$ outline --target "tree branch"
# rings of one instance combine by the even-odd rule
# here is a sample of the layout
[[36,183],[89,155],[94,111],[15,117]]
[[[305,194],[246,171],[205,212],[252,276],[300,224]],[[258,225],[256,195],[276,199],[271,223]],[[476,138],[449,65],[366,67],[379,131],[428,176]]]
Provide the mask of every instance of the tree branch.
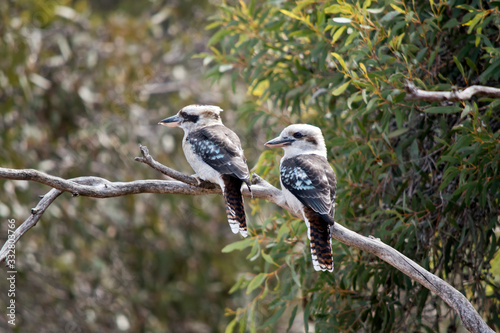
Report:
[[57,189],[52,189],[45,195],[44,195],[35,208],[32,209],[30,217],[23,222],[15,231],[12,238],[8,238],[4,244],[0,251],[0,262],[5,261],[8,255],[10,250],[9,246],[17,243],[20,238],[30,229],[35,226],[45,211],[60,194],[63,192]]
[[139,148],[143,157],[136,157],[135,160],[136,161],[146,164],[165,175],[182,182],[186,184],[207,188],[211,189],[218,188],[215,184],[205,181],[199,179],[195,177],[186,175],[175,170],[167,167],[160,163],[155,160],[150,156],[148,148],[139,144]]
[[494,332],[485,322],[465,296],[445,281],[433,274],[429,272],[419,265],[393,248],[377,239],[360,235],[335,222],[332,232],[332,237],[341,242],[347,245],[373,254],[385,261],[409,277],[413,280],[418,282],[442,298],[460,317],[465,327],[471,332],[477,333],[484,332]]
[[500,98],[500,89],[491,87],[475,85],[462,90],[446,91],[428,91],[419,89],[410,81],[406,81],[405,84],[406,95],[405,100],[418,100],[431,102],[444,101],[454,101],[452,102],[470,100],[474,95],[485,97],[496,98]]
[[[135,159],[177,180],[141,180],[129,182],[111,182],[105,179],[97,177],[81,177],[68,180],[50,175],[36,170],[0,168],[0,178],[35,181],[53,187],[41,200],[33,210],[31,216],[16,229],[14,242],[18,241],[27,231],[35,225],[49,205],[63,192],[69,192],[74,195],[102,198],[122,196],[130,194],[152,193],[196,195],[211,194],[221,194],[220,188],[208,182],[200,181],[194,177],[186,175],[162,165],[154,160],[149,154],[147,147],[139,146],[143,156]],[[332,228],[332,237],[345,244],[375,255],[438,295],[452,308],[458,313],[467,329],[472,332],[493,332],[482,319],[469,301],[457,290],[443,280],[427,271],[416,263],[391,247],[376,239],[360,235],[337,223]],[[267,200],[298,216],[287,204],[281,191],[254,173],[252,181],[252,191],[253,197]],[[7,242],[0,251],[0,262],[4,261],[8,252],[8,245],[12,242]],[[251,194],[246,187],[242,187],[243,196],[250,198]]]

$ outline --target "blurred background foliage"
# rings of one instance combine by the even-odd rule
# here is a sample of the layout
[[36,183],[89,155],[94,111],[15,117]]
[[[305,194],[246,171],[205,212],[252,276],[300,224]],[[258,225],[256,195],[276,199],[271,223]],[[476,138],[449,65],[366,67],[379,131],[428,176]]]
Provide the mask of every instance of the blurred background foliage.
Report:
[[[406,102],[404,85],[406,80],[425,90],[454,90],[477,84],[500,87],[500,1],[317,1],[313,0],[268,2],[255,0],[247,2],[228,2],[221,6],[221,16],[208,27],[214,30],[210,42],[211,50],[201,56],[210,64],[209,75],[216,81],[223,77],[241,78],[246,82],[252,95],[240,109],[240,114],[252,127],[267,128],[269,139],[290,123],[305,122],[322,127],[330,158],[338,178],[336,220],[363,235],[373,235],[405,254],[464,293],[492,328],[500,329],[499,231],[500,99],[479,98],[453,103]],[[261,255],[266,262],[253,278],[242,276],[234,289],[255,293],[254,301],[243,308],[234,309],[229,331],[271,329],[280,318],[291,324],[302,317],[307,329],[322,332],[340,331],[399,332],[453,332],[460,329],[461,321],[441,299],[374,256],[334,242],[333,249],[336,266],[333,274],[315,272],[312,268],[303,222],[278,214],[260,226],[253,238],[229,245],[225,251],[250,249],[249,259]],[[256,172],[278,186],[280,152],[266,151],[261,155],[256,167]]]
[[[153,156],[166,165],[191,173],[179,147],[183,131],[158,128],[157,121],[194,102],[222,105],[224,122],[241,136],[250,167],[277,186],[280,151],[264,151],[262,144],[292,122],[307,122],[323,128],[331,162],[338,176],[337,221],[360,233],[378,237],[462,291],[493,328],[500,329],[499,243],[499,101],[484,98],[458,103],[406,102],[403,85],[407,78],[424,90],[449,90],[475,84],[499,87],[500,63],[498,2],[462,1],[437,2],[347,1],[251,1],[247,2],[169,1],[26,0],[0,2],[0,166],[16,168],[32,168],[65,178],[94,174],[116,182],[160,177],[156,172],[134,161],[140,143],[148,146]],[[438,297],[375,257],[333,241],[335,268],[334,274],[313,271],[303,222],[261,201],[251,200],[248,211],[251,237],[243,240],[229,232],[220,196],[198,197],[143,195],[112,199],[73,198],[65,193],[47,211],[38,225],[17,244],[17,332],[130,332],[303,331],[454,331],[460,329],[460,320]],[[33,183],[0,181],[1,235],[6,235],[7,218],[23,221],[47,187]],[[0,327],[11,331],[2,313]],[[5,308],[6,297],[0,297],[0,308]],[[216,85],[202,79],[206,73]]]

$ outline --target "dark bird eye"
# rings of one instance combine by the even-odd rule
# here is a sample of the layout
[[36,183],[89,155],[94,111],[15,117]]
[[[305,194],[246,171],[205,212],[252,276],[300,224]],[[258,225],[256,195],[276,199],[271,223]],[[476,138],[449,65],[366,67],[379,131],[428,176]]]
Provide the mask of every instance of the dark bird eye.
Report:
[[301,134],[303,133],[297,132],[293,134],[293,137],[297,139],[299,139],[303,137],[305,135]]
[[191,122],[196,123],[199,119],[200,116],[196,115],[192,115],[185,112],[181,112],[180,115],[184,120],[184,122]]

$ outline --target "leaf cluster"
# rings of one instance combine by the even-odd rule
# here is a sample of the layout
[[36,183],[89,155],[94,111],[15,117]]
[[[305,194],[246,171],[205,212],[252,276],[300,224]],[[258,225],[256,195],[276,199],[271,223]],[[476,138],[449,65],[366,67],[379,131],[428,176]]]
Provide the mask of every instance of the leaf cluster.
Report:
[[[207,28],[214,29],[210,40],[211,52],[202,54],[214,81],[229,74],[234,82],[241,79],[248,85],[247,103],[238,111],[250,126],[266,127],[270,137],[290,123],[305,122],[322,128],[332,164],[337,174],[338,184],[336,219],[363,234],[378,237],[462,291],[476,306],[490,324],[500,328],[497,315],[500,305],[499,281],[492,274],[491,267],[499,246],[499,215],[500,101],[486,98],[446,104],[405,101],[404,82],[409,80],[425,90],[450,90],[475,84],[497,86],[500,75],[499,2],[369,1],[324,1],[304,0],[295,2],[272,2],[252,1],[221,5],[220,14]],[[412,330],[438,331],[457,326],[457,316],[443,309],[441,301],[400,273],[368,255],[334,243],[335,271],[333,275],[313,271],[307,250],[297,248],[297,240],[305,240],[304,229],[290,227],[294,220],[278,216],[266,221],[254,238],[231,246],[252,248],[250,257],[262,254],[264,261],[256,275],[243,276],[234,289],[261,290],[248,308],[235,310],[230,332],[238,322],[242,332],[248,326],[260,329],[276,327],[286,312],[291,325],[299,312],[306,325],[314,323],[315,331],[391,331]],[[278,183],[277,158],[274,152],[263,152],[255,170],[272,182]],[[261,319],[255,314],[260,307],[272,311]]]

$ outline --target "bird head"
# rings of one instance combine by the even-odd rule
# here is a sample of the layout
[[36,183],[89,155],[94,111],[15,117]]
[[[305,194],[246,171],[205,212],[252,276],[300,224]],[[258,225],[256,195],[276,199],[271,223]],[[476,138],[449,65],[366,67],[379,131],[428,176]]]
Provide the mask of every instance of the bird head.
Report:
[[326,148],[323,136],[321,131],[318,127],[307,124],[294,124],[285,128],[278,137],[265,143],[265,146],[276,148],[283,148],[287,157],[292,157],[301,154],[317,154],[326,157]]
[[161,120],[158,124],[170,127],[180,127],[187,131],[215,124],[222,124],[220,113],[223,111],[220,107],[211,105],[190,105],[183,108],[174,116]]

